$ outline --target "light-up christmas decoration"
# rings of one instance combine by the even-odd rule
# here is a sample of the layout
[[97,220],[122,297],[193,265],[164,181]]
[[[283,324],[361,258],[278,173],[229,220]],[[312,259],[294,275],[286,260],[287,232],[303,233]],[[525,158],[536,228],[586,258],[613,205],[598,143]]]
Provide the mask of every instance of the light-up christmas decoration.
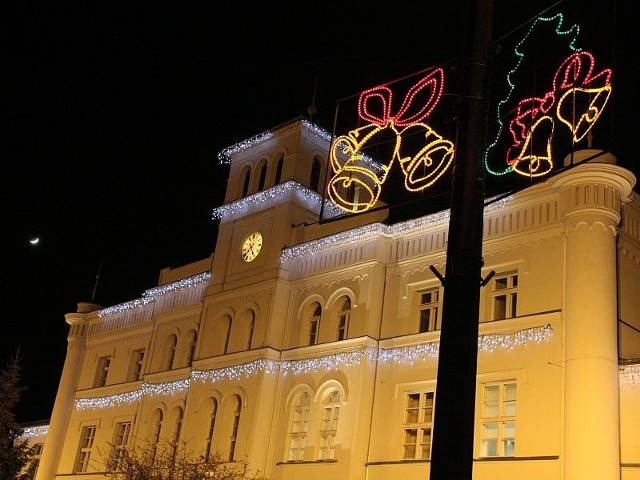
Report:
[[102,309],[98,313],[98,317],[103,317],[120,314],[132,310],[141,308],[155,301],[159,297],[175,292],[195,287],[210,281],[211,277],[211,272],[204,272],[199,274],[181,279],[173,282],[146,290],[141,298],[136,299]]
[[221,164],[230,164],[232,156],[242,152],[250,148],[274,137],[276,133],[280,133],[296,127],[300,123],[305,130],[328,143],[331,139],[331,135],[327,131],[315,124],[306,120],[302,119],[297,121],[282,125],[258,134],[250,138],[223,149],[218,154],[218,159]]
[[[507,163],[515,172],[526,176],[537,177],[549,173],[553,167],[551,147],[556,119],[551,115],[555,106],[555,116],[572,131],[574,143],[582,140],[598,119],[609,98],[611,91],[611,70],[606,69],[593,76],[595,60],[590,52],[577,52],[568,57],[560,66],[553,79],[553,89],[541,97],[530,98],[523,100],[518,104],[516,117],[510,122],[509,128],[513,142],[507,153]],[[531,145],[534,134],[546,140],[542,151],[538,151]],[[578,97],[586,97],[588,101],[582,101]]]
[[[447,209],[428,215],[390,225],[386,225],[379,223],[373,223],[327,236],[289,247],[283,249],[280,258],[282,262],[290,261],[304,256],[318,253],[330,249],[365,241],[376,236],[387,238],[394,238],[401,235],[415,233],[434,226],[448,224],[450,217],[450,210]],[[506,208],[512,197],[506,197],[496,201],[491,201],[485,208],[485,213]]]
[[[430,186],[445,172],[453,160],[454,148],[453,143],[445,139],[431,128],[424,121],[439,103],[444,87],[444,71],[440,68],[434,68],[410,88],[397,112],[393,113],[393,91],[385,85],[363,91],[359,96],[358,107],[359,119],[369,123],[336,138],[331,147],[329,156],[332,175],[327,187],[329,197],[338,207],[347,212],[356,213],[372,209],[380,197],[383,186],[394,163],[398,163],[405,178],[404,186],[409,192],[421,191]],[[379,168],[373,168],[364,151],[379,145],[391,145],[381,157],[370,155],[378,161]],[[411,137],[420,144],[416,151],[415,143],[410,144],[405,140]]]
[[[515,67],[508,72],[507,79],[509,89],[506,98],[498,103],[496,116],[499,127],[495,139],[488,146],[484,156],[485,170],[494,175],[501,175],[512,172],[529,177],[539,177],[550,173],[554,166],[552,150],[552,142],[556,134],[557,121],[569,128],[572,134],[572,142],[577,143],[585,137],[599,118],[611,94],[611,70],[605,69],[594,75],[595,59],[591,53],[578,49],[575,44],[579,31],[578,26],[574,25],[567,29],[563,29],[563,18],[561,13],[548,18],[540,17],[535,20],[526,35],[516,46],[515,53],[517,60]],[[568,39],[568,49],[573,52],[561,62],[546,93],[522,99],[511,110],[512,114],[503,117],[503,110],[512,99],[516,88],[514,78],[525,62],[523,46],[537,26],[544,22],[555,23],[555,34],[562,38]],[[505,130],[504,125],[508,123],[508,132],[510,136],[510,144],[506,149],[506,167],[503,171],[492,169],[488,162],[493,152],[498,149],[498,143]]]
[[[106,408],[139,402],[144,396],[171,396],[188,390],[193,382],[205,382],[213,383],[228,380],[232,381],[261,374],[277,374],[291,376],[331,371],[360,365],[365,361],[378,361],[385,364],[409,364],[430,359],[437,358],[439,350],[439,340],[435,340],[402,347],[391,348],[359,347],[307,359],[293,360],[260,359],[235,366],[204,370],[193,369],[187,378],[164,383],[153,384],[144,382],[140,388],[129,392],[96,398],[80,398],[75,401],[75,410]],[[534,327],[506,334],[487,334],[478,336],[478,347],[480,351],[489,353],[499,349],[510,351],[519,346],[541,343],[552,335],[552,327],[548,325]]]
[[[213,210],[212,217],[215,220],[227,220],[251,213],[251,208],[256,208],[260,209],[269,208],[282,203],[290,199],[292,195],[299,199],[308,209],[313,210],[320,211],[322,200],[322,196],[316,192],[292,180],[290,180],[284,183],[276,185],[267,189],[218,207]],[[327,215],[331,216],[341,212],[332,202],[325,202],[324,208]]]

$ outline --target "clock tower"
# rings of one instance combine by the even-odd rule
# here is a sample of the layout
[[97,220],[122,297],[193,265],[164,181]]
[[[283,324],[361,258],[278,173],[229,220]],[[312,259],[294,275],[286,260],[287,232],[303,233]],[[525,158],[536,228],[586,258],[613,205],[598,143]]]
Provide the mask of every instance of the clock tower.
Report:
[[322,202],[322,190],[326,180],[327,156],[331,138],[327,132],[305,119],[298,118],[229,147],[220,152],[220,161],[229,163],[230,168],[224,204],[214,210],[214,217],[220,221],[213,264],[213,280],[210,288],[213,292],[229,290],[258,282],[277,278],[280,274],[280,254],[283,247],[297,243],[303,226],[319,222]]

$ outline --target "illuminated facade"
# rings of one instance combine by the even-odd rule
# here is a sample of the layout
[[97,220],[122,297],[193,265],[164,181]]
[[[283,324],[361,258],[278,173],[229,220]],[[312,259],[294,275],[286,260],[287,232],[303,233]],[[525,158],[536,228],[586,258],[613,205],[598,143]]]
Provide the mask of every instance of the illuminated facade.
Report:
[[[231,460],[244,460],[274,480],[292,480],[428,478],[433,415],[437,408],[435,389],[443,285],[430,267],[445,272],[448,217],[447,210],[389,225],[384,210],[319,223],[330,141],[327,133],[299,118],[227,149],[220,156],[231,165],[224,204],[213,212],[220,223],[215,251],[210,257],[179,268],[161,270],[158,286],[145,291],[141,298],[107,308],[83,303],[65,317],[70,326],[69,347],[36,480],[103,477],[104,465],[100,452],[177,440],[198,454],[218,453]],[[474,479],[640,479],[640,363],[634,363],[640,356],[640,202],[632,195],[636,177],[616,164],[612,155],[591,150],[575,153],[575,167],[507,198],[486,203],[484,225],[484,276],[496,272],[481,292],[474,468]],[[324,217],[340,214],[324,206]]]

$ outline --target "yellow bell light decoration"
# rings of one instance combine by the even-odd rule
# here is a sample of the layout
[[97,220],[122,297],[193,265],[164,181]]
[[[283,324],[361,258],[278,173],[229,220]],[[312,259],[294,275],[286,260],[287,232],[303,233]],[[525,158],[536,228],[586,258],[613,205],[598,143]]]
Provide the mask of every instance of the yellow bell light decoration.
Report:
[[[393,164],[397,161],[405,177],[404,186],[409,191],[415,192],[423,190],[433,184],[450,166],[454,153],[453,142],[444,139],[424,122],[440,100],[444,85],[444,71],[440,68],[435,68],[410,88],[396,114],[392,115],[392,90],[384,85],[363,91],[359,96],[358,114],[361,119],[369,123],[335,139],[330,150],[330,163],[333,173],[328,185],[328,196],[342,210],[352,213],[364,212],[374,207],[380,196],[383,185]],[[375,162],[364,150],[373,145],[392,145],[386,156]],[[408,148],[404,140],[412,136],[412,142]],[[415,139],[419,139],[420,146],[416,153]]]
[[[507,153],[507,163],[515,172],[526,176],[537,177],[549,173],[553,167],[553,161],[551,153],[551,145],[554,129],[554,119],[550,114],[556,104],[555,116],[572,131],[574,144],[583,139],[599,118],[611,94],[611,69],[606,69],[593,76],[595,60],[591,53],[582,51],[571,54],[560,66],[553,78],[553,89],[542,97],[534,97],[523,100],[518,104],[516,117],[510,122],[509,128],[513,142]],[[545,147],[539,151],[532,147],[534,134],[538,138],[546,139]]]
[[[573,141],[578,142],[583,139],[599,118],[612,92],[611,82],[612,70],[605,69],[593,76],[595,61],[593,55],[588,52],[578,52],[567,58],[558,71],[562,76],[557,75],[554,81],[559,83],[558,90],[566,89],[558,102],[557,111],[557,116],[561,122],[568,126],[573,134]],[[577,105],[582,105],[582,111],[579,115],[575,114]]]

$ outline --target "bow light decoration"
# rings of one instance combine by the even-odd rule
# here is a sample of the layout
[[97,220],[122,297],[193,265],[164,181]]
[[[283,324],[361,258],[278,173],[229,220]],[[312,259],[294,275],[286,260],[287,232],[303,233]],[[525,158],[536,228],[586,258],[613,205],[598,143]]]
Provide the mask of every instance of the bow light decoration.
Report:
[[[392,114],[393,91],[384,85],[366,90],[359,95],[358,114],[361,119],[369,123],[335,139],[330,150],[330,163],[333,173],[328,185],[328,195],[337,206],[346,212],[355,213],[367,211],[376,204],[393,163],[397,161],[405,178],[404,185],[407,190],[414,192],[421,191],[433,184],[447,169],[452,161],[454,153],[454,143],[443,138],[424,122],[440,100],[444,85],[444,71],[440,68],[435,68],[410,88],[396,113]],[[365,152],[375,148],[382,161],[376,162]],[[385,153],[380,156],[380,146],[386,146]],[[414,142],[416,138],[419,142],[417,152]],[[413,142],[404,141],[411,137]]]

